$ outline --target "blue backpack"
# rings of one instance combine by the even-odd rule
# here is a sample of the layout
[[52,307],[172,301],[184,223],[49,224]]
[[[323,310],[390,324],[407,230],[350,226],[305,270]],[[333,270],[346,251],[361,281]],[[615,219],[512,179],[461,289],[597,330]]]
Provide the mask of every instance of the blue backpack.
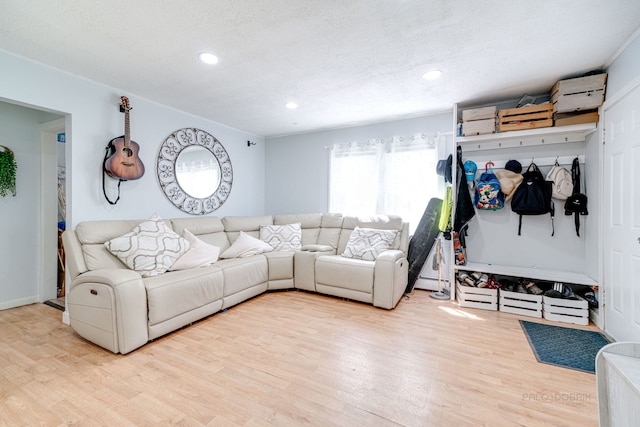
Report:
[[485,166],[485,171],[480,177],[475,188],[474,204],[477,209],[486,210],[498,210],[504,207],[505,196],[501,191],[501,186],[492,168],[494,164],[493,162],[487,162]]

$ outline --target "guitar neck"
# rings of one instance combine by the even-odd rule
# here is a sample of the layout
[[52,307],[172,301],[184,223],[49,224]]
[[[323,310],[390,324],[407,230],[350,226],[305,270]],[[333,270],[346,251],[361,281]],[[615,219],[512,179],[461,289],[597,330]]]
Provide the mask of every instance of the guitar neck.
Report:
[[129,114],[130,109],[128,108],[126,109],[125,110],[125,135],[124,137],[125,147],[128,148],[130,147],[130,112]]

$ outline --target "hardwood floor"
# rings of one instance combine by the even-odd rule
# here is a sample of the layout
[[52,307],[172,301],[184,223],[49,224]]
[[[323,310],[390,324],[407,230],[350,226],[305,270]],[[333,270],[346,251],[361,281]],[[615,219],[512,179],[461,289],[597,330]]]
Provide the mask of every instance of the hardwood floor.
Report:
[[595,375],[537,363],[515,314],[461,308],[452,302],[430,299],[427,291],[416,290],[392,311],[330,297],[294,291],[265,294],[147,344],[128,355],[115,355],[85,341],[60,321],[62,312],[41,303],[0,312],[0,426],[67,425],[304,426],[598,426]]

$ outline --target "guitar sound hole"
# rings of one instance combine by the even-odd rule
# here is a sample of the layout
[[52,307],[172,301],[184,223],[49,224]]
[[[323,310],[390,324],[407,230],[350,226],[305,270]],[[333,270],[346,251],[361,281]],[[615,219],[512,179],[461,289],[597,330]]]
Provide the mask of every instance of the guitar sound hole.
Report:
[[123,147],[122,151],[123,155],[127,157],[131,157],[133,155],[133,151],[129,148],[125,147]]

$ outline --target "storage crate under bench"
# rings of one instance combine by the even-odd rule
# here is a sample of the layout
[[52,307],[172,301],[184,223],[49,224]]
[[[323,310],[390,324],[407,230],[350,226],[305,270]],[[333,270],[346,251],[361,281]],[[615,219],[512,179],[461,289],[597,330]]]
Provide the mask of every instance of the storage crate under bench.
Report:
[[500,290],[499,297],[499,310],[502,311],[520,315],[541,318],[543,309],[542,302],[543,298],[542,295],[525,294],[523,293]]
[[553,321],[583,325],[589,325],[589,313],[588,302],[581,297],[576,300],[549,297],[540,295],[527,294],[516,292],[485,288],[480,288],[465,286],[456,281],[456,293],[458,302],[461,307],[475,308],[489,310],[498,310],[514,314],[532,317],[543,318]]
[[589,322],[589,313],[588,302],[580,296],[577,296],[578,300],[573,300],[557,298],[552,298],[545,296],[543,298],[543,317],[548,320],[588,326]]
[[475,308],[489,310],[498,310],[498,289],[480,288],[461,285],[457,280],[456,282],[456,295],[459,305],[463,307]]

